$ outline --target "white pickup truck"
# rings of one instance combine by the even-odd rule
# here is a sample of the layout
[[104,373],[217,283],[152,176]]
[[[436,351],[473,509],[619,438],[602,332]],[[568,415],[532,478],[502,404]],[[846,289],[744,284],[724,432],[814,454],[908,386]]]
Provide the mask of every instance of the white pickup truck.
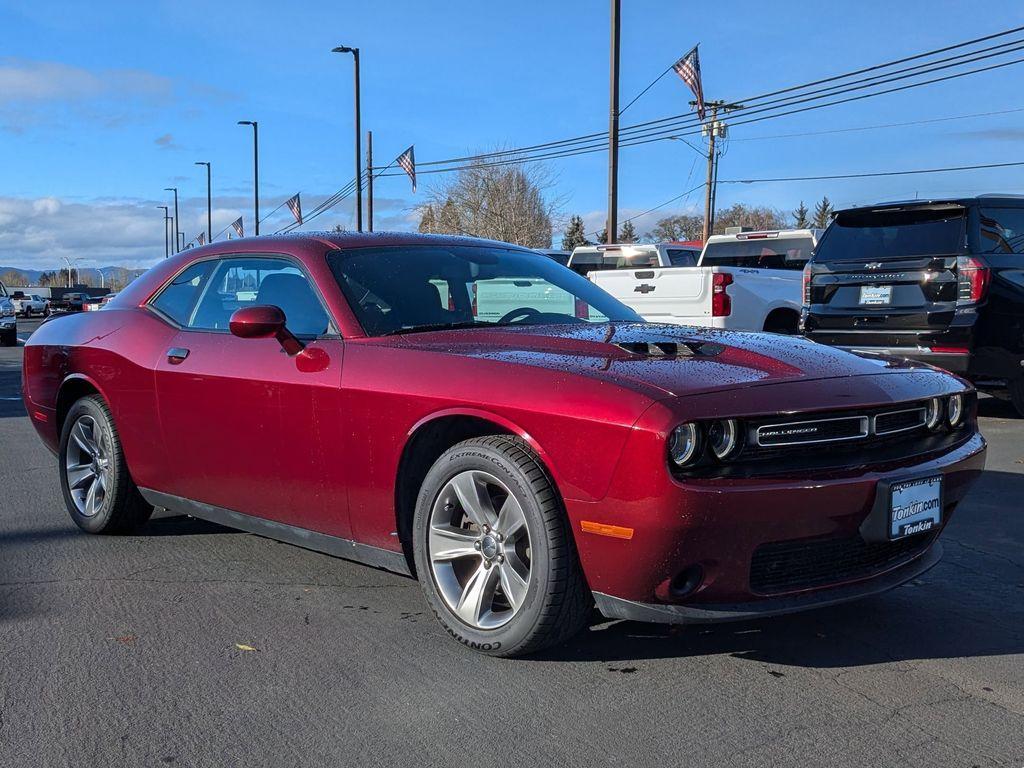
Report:
[[[797,333],[802,302],[802,271],[816,242],[816,230],[802,229],[736,233],[712,236],[705,245],[696,267],[673,266],[665,257],[648,267],[636,268],[628,250],[645,246],[601,246],[609,259],[616,248],[620,249],[619,267],[599,269],[586,273],[589,279],[650,321],[728,329]],[[568,266],[577,258],[575,250]]]

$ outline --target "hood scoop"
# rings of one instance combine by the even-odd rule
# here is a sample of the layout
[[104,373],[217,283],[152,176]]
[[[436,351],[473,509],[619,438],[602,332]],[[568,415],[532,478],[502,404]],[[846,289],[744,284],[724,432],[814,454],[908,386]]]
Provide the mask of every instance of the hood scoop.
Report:
[[656,341],[639,341],[635,342],[618,342],[614,344],[628,353],[653,358],[704,357],[711,357],[721,354],[724,350],[723,345],[711,342],[690,341],[682,342]]

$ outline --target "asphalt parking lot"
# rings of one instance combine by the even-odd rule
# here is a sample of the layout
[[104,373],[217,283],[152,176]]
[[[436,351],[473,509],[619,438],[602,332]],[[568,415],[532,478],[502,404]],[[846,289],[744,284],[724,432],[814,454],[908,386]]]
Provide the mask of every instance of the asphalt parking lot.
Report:
[[[711,628],[672,629],[625,622],[597,622],[568,646],[530,660],[498,660],[476,655],[452,643],[429,616],[417,584],[409,579],[187,518],[158,517],[136,537],[91,537],[78,533],[62,506],[54,460],[34,435],[19,398],[21,348],[0,348],[0,766],[562,765],[985,766],[1024,765],[1024,422],[996,399],[982,402],[982,428],[990,446],[987,471],[944,534],[945,558],[922,578],[883,596],[799,616]],[[21,321],[22,338],[39,323]]]

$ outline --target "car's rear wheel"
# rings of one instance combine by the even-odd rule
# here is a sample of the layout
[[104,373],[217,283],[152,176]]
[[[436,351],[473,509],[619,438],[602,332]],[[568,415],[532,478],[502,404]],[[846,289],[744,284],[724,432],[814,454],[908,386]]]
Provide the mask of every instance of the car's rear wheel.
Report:
[[4,334],[0,334],[0,342],[4,346],[11,347],[17,345],[17,338],[16,331],[12,331]]
[[1024,377],[1022,377],[1010,382],[1008,387],[1011,401],[1019,416],[1024,417]]
[[444,453],[429,471],[419,492],[414,521],[414,556],[418,576],[435,616],[452,637],[471,648],[496,656],[520,656],[564,641],[584,627],[592,600],[583,577],[568,522],[553,483],[535,455],[523,441],[504,435],[465,440]]
[[126,533],[136,529],[147,521],[154,509],[142,497],[129,474],[116,428],[106,403],[97,395],[90,395],[75,402],[65,420],[60,441],[59,460],[62,490],[67,508],[74,522],[85,532],[100,534]]

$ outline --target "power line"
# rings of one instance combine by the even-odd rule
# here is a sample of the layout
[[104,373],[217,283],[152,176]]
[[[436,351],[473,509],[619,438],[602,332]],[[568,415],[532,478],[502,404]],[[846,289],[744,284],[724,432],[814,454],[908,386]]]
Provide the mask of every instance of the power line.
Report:
[[[940,77],[874,92],[807,106],[744,120],[735,120],[730,122],[731,126],[749,124],[888,94],[1006,67],[1024,62],[1024,58],[1021,58]],[[606,145],[603,141],[590,146],[573,149],[558,150],[534,155],[523,155],[487,162],[478,162],[444,168],[429,168],[425,170],[418,169],[418,174],[446,173],[471,168],[483,168],[561,158],[605,151]],[[620,142],[621,147],[635,146],[687,135],[696,135],[700,132],[695,130],[680,133],[671,128],[664,128],[639,137],[633,137]],[[384,176],[396,176],[402,174],[395,174],[384,174]],[[861,86],[852,90],[857,90],[866,86]]]
[[[733,101],[744,104],[763,100],[769,97],[797,91],[830,82],[834,82],[870,72],[888,68],[905,63],[1024,31],[1024,26],[1021,26],[913,55],[829,77]],[[527,153],[532,151],[576,144],[604,137],[604,132],[597,132],[574,137],[515,148],[446,159],[417,163],[422,168]],[[699,122],[693,122],[693,113],[684,113],[648,121],[623,128],[621,133],[627,135],[642,128],[674,122],[684,119],[697,126]],[[973,55],[980,51],[961,53],[962,57]],[[1015,44],[1021,41],[1013,41],[997,48]],[[763,109],[767,104],[754,105]],[[920,69],[920,66],[907,69]],[[924,66],[928,66],[938,62],[933,62]],[[993,48],[983,49],[987,51]]]
[[952,172],[971,170],[1014,167],[1024,166],[1024,161],[1017,161],[1013,162],[993,163],[970,165],[896,171],[869,172],[846,174],[838,174],[752,179],[740,179],[720,180],[719,184],[743,184],[821,180],[830,180],[894,176],[917,175],[922,174]]

